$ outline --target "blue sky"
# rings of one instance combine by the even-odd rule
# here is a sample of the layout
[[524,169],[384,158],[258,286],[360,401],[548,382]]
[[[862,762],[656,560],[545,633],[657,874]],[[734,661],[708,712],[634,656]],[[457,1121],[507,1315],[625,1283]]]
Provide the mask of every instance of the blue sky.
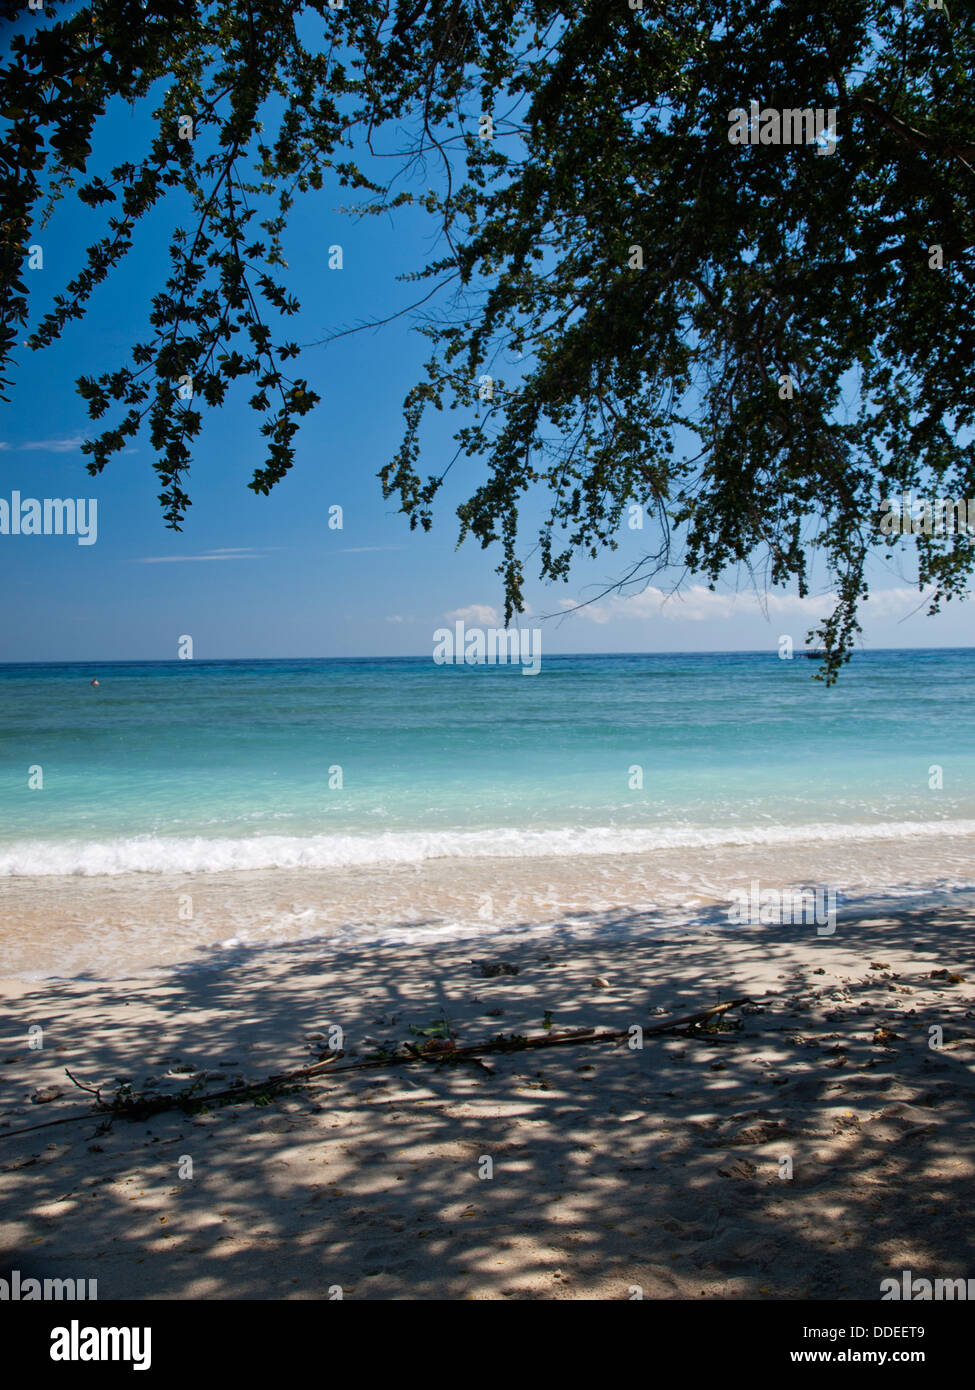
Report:
[[[458,617],[483,626],[498,622],[501,583],[493,571],[500,556],[467,543],[457,552],[455,503],[477,484],[474,463],[456,464],[432,533],[413,533],[392,502],[384,502],[376,474],[400,442],[402,397],[419,377],[429,346],[404,319],[308,350],[291,370],[307,377],[323,401],[301,424],[294,469],[266,498],[246,488],[254,469],[262,463],[260,417],[248,408],[246,388],[206,420],[186,489],[194,501],[181,534],[164,527],[151,448],[145,436],[92,480],[79,446],[91,424],[73,382],[80,373],[121,366],[131,343],[143,337],[151,289],[164,278],[170,214],[158,210],[137,229],[136,245],[119,272],[97,290],[88,316],[42,353],[22,350],[0,429],[0,496],[97,498],[98,543],[81,547],[72,536],[0,536],[0,578],[5,596],[0,623],[0,661],[173,659],[181,635],[192,635],[197,658],[426,654],[435,628]],[[431,225],[419,211],[356,221],[336,210],[351,195],[329,187],[298,201],[286,239],[287,281],[304,306],[287,333],[301,343],[404,307],[419,293],[395,277],[425,263],[436,249]],[[746,575],[729,575],[714,595],[689,576],[676,597],[666,597],[680,575],[674,571],[641,596],[611,598],[542,627],[547,652],[769,649],[787,632],[799,647],[808,629],[830,607],[820,575],[815,598],[803,601],[781,590],[759,602]],[[880,551],[870,566],[874,593],[863,614],[867,646],[970,646],[972,607],[953,603],[935,620],[923,615],[908,552],[891,564]],[[106,213],[75,207],[67,197],[35,240],[43,246],[44,268],[26,273],[39,314],[78,268],[85,248],[102,230]],[[621,532],[619,552],[579,566],[569,586],[528,585],[529,623],[596,594],[655,544],[655,533]],[[122,106],[100,137],[105,158],[117,163],[138,134],[137,120]],[[453,420],[438,418],[423,471],[436,471],[451,457]],[[328,270],[327,247],[342,244],[344,268]],[[343,529],[329,529],[329,507],[343,507]],[[531,505],[525,511],[525,554],[534,538]]]

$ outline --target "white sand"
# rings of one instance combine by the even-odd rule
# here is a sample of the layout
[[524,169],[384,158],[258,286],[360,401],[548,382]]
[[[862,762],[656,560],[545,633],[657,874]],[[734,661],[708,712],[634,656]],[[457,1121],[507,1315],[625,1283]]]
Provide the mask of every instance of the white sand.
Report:
[[[350,1298],[628,1298],[637,1285],[646,1297],[879,1298],[881,1278],[909,1267],[919,1277],[975,1275],[969,1215],[975,1160],[975,918],[958,904],[857,920],[843,915],[832,938],[807,927],[693,928],[674,938],[612,941],[582,932],[339,952],[319,943],[221,957],[220,968],[157,972],[124,981],[4,981],[0,1058],[0,1275],[97,1278],[99,1297],[323,1298],[338,1286]],[[539,1034],[546,1009],[556,1028],[647,1026],[744,993],[756,1002],[739,1013],[743,1030],[710,1038],[648,1038],[642,1051],[611,1043],[489,1056],[486,1067],[417,1065],[328,1076],[264,1105],[234,1103],[191,1118],[177,1111],[136,1122],[116,1118],[104,1134],[97,1118],[17,1136],[10,1132],[86,1108],[63,1068],[112,1092],[115,1076],[161,1079],[175,1064],[210,1073],[209,1090],[312,1063],[334,1024],[358,1056],[446,1012],[464,1045],[509,1032]],[[520,974],[483,979],[470,958],[513,961]],[[43,1050],[28,1048],[29,1025],[44,1027]],[[52,1085],[61,1098],[32,1104],[31,1096]],[[931,1025],[943,1028],[943,1048],[929,1047]],[[967,977],[962,982],[930,977],[934,969]]]

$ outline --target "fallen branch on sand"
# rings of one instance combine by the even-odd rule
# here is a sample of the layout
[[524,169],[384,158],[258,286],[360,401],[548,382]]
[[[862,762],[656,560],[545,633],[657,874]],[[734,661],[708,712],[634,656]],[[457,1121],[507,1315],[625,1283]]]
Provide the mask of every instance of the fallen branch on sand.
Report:
[[[590,1028],[537,1036],[501,1035],[484,1043],[457,1048],[451,1041],[430,1039],[421,1047],[337,1066],[335,1062],[344,1055],[341,1051],[308,1067],[270,1076],[263,1081],[239,1085],[217,1092],[197,1093],[200,1077],[182,1092],[170,1095],[133,1093],[130,1086],[121,1086],[110,1102],[102,1099],[100,1089],[80,1081],[66,1068],[66,1073],[74,1085],[96,1098],[95,1109],[0,1134],[1,1140],[59,1124],[79,1122],[97,1117],[141,1119],[173,1109],[196,1110],[212,1102],[239,1100],[265,1095],[290,1085],[299,1084],[327,1071],[331,1074],[419,1063],[442,1065],[497,1052],[503,1053],[629,1039],[633,1033],[630,1027],[620,1030],[599,1030]],[[746,996],[642,1030],[643,1038],[677,1032],[706,1035],[700,1026],[749,1001]]]

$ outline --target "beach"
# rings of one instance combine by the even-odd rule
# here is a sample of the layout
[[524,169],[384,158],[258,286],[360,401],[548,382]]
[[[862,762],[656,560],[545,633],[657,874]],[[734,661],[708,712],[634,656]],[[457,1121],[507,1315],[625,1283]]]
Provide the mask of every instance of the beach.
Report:
[[[3,988],[0,1238],[6,1276],[96,1279],[98,1299],[878,1299],[884,1277],[966,1278],[973,1262],[967,1218],[975,1159],[975,966],[969,896],[871,914],[840,911],[832,936],[805,925],[702,926],[605,938],[580,929],[523,932],[490,939],[346,948],[314,941],[249,949],[121,980],[5,980]],[[328,1055],[329,1029],[340,1027],[344,1067],[446,1016],[459,1048],[513,1033],[536,1037],[572,1029],[627,1030],[627,1039],[482,1055],[477,1063],[392,1065],[318,1074],[298,1086],[189,1114],[176,1109],[137,1120],[97,1117],[16,1134],[28,1126],[88,1112],[91,1099],[64,1072],[110,1096],[126,1077],[136,1093],[197,1084],[207,1092],[305,1067]],[[650,1035],[653,1027],[740,997],[719,1031]],[[34,1025],[44,1029],[41,1049],[29,1046]]]
[[0,634],[0,1289],[23,1365],[122,1363],[172,1382],[194,1363],[258,1380],[325,1359],[317,1302],[644,1301],[643,1342],[705,1378],[812,1364],[920,1365],[945,1377],[965,1352],[957,1307],[890,1313],[889,1304],[975,1301],[975,591],[975,384],[972,376],[975,5],[603,4],[107,3],[6,3],[4,212],[0,265],[0,533],[5,599]]
[[975,654],[968,650],[858,655],[838,688],[824,691],[802,664],[766,653],[553,658],[529,681],[517,669],[438,666],[426,659],[125,663],[88,667],[0,667],[0,741],[9,775],[0,789],[0,1279],[94,1279],[99,1299],[880,1299],[885,1277],[968,1278],[975,1040],[975,717],[970,700]]

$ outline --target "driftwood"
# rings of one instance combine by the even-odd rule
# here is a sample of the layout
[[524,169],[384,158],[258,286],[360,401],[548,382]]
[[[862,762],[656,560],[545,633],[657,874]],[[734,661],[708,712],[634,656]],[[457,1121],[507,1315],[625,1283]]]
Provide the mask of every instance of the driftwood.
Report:
[[[413,1053],[366,1060],[335,1069],[341,1071],[422,1061],[440,1063],[457,1058],[477,1056],[492,1052],[509,1052],[583,1043],[619,1040],[630,1037],[630,1029],[601,1031],[589,1028],[559,1033],[551,1033],[529,1037],[512,1036],[493,1039],[485,1043],[459,1048],[446,1044]],[[643,1029],[643,1037],[657,1035],[701,1024],[749,1001],[743,997],[694,1014],[671,1020],[667,1023]]]
[[[335,1066],[336,1061],[345,1054],[339,1052],[308,1067],[272,1075],[263,1080],[218,1091],[196,1094],[194,1087],[174,1096],[154,1095],[143,1098],[135,1095],[113,1103],[102,1101],[100,1089],[81,1082],[66,1069],[66,1073],[74,1085],[96,1097],[97,1108],[80,1115],[68,1116],[15,1130],[0,1133],[0,1140],[61,1124],[75,1123],[98,1118],[113,1119],[117,1117],[140,1119],[177,1108],[194,1109],[214,1101],[241,1100],[305,1081],[327,1071],[331,1074],[419,1063],[440,1065],[497,1052],[507,1053],[600,1042],[618,1041],[630,1036],[630,1027],[620,1030],[600,1030],[590,1028],[531,1036],[503,1035],[480,1044],[458,1047],[448,1042],[430,1041],[421,1048]],[[746,996],[642,1030],[644,1037],[690,1030],[750,1001]]]

